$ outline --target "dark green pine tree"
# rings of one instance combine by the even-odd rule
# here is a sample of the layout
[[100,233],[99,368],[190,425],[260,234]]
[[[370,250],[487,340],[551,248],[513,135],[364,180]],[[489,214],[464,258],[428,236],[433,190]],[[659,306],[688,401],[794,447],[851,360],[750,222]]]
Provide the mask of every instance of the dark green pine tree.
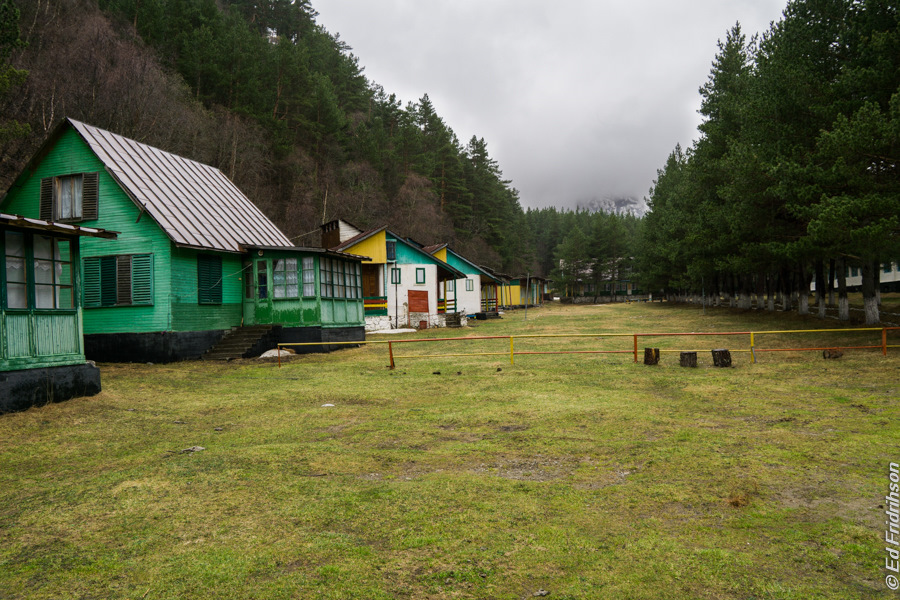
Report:
[[[19,23],[19,11],[12,0],[0,0],[0,101],[4,100],[14,89],[24,83],[28,75],[27,71],[14,68],[9,62],[12,52],[16,49],[25,46],[20,38]],[[30,132],[29,124],[19,122],[13,119],[0,118],[0,143],[27,136]]]

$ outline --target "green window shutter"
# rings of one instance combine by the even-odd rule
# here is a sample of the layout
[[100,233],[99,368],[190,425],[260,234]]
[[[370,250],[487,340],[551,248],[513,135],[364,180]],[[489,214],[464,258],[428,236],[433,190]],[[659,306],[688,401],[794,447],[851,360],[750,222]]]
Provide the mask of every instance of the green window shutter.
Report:
[[202,255],[201,253],[198,257],[198,303],[203,304],[222,304],[222,261],[220,256]]
[[144,255],[135,255],[131,257],[131,304],[136,305],[153,305],[153,266],[152,255],[146,254]]
[[84,307],[89,308],[153,304],[152,254],[144,255],[125,255],[98,257],[86,257],[83,261],[84,268],[83,287]]
[[131,256],[118,256],[116,260],[116,304],[121,305],[128,305],[132,304],[132,265]]
[[117,301],[117,260],[115,256],[100,257],[100,282],[101,306],[114,306]]
[[84,308],[99,307],[102,305],[101,296],[101,265],[99,257],[84,258],[83,288],[84,304]]
[[39,219],[47,221],[53,221],[53,190],[54,178],[49,177],[41,179],[40,194]]
[[82,199],[82,220],[95,220],[99,218],[99,175],[96,171],[92,173],[85,173],[83,176]]

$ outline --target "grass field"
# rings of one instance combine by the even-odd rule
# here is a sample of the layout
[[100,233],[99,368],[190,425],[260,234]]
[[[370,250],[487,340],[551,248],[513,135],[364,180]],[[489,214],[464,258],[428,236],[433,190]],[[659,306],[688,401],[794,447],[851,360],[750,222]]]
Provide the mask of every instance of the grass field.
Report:
[[[654,347],[702,350],[699,369],[679,368],[676,354],[664,353],[660,366],[634,364],[630,355],[557,355],[497,356],[402,359],[389,371],[384,345],[293,358],[280,370],[275,363],[253,360],[216,364],[102,365],[103,394],[0,416],[0,598],[263,599],[518,598],[621,599],[625,598],[792,599],[894,598],[885,583],[885,503],[890,462],[900,462],[900,352],[850,351],[840,360],[824,361],[820,353],[770,353],[753,366],[747,353],[735,354],[734,369],[712,368],[708,348],[747,348],[745,338],[661,338]],[[824,326],[815,319],[663,305],[631,304],[534,309],[448,333],[464,335],[801,329]],[[516,351],[579,348],[631,349],[632,340],[516,340]],[[397,354],[509,351],[508,340],[403,347]],[[880,335],[868,332],[827,337],[828,345],[880,344]],[[766,339],[766,344],[795,344],[798,335]],[[446,336],[447,329],[417,336]]]

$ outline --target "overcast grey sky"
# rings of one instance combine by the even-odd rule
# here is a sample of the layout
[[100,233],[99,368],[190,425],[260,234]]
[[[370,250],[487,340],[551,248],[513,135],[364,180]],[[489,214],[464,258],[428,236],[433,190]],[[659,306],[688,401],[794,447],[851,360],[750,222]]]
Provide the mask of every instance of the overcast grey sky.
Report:
[[319,23],[351,46],[369,78],[406,103],[428,94],[436,110],[464,144],[474,135],[485,138],[489,152],[520,193],[522,207],[573,206],[596,199],[623,196],[646,197],[657,172],[677,143],[688,146],[698,133],[699,88],[706,80],[720,40],[737,21],[747,36],[763,32],[780,17],[787,0],[380,0],[313,0]]

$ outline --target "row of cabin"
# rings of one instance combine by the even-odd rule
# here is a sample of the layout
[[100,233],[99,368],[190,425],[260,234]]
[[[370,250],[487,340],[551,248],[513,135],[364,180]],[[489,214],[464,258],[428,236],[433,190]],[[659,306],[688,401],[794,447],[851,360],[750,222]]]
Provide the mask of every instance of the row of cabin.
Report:
[[362,260],[362,282],[368,330],[407,326],[422,327],[443,326],[446,321],[446,314],[459,313],[466,315],[495,311],[499,308],[540,304],[547,291],[547,281],[540,278],[513,279],[476,264],[444,244],[425,246],[409,238],[404,238],[386,227],[373,228],[365,231],[344,220],[336,220],[322,226],[322,245],[335,251],[347,252],[368,257]]
[[[163,362],[199,357],[243,326],[255,326],[270,347],[279,342],[364,341],[366,328],[440,325],[446,312],[474,313],[540,301],[541,289],[528,287],[478,266],[444,245],[426,248],[383,227],[364,232],[342,220],[323,225],[323,248],[297,247],[221,171],[211,167],[68,118],[56,128],[0,200],[2,240],[6,266],[0,279],[0,382],[8,392],[11,373],[30,375],[29,382],[62,380],[90,366],[85,360]],[[74,388],[99,389],[99,376],[93,370],[94,383],[75,377]],[[14,405],[0,399],[0,412]]]

